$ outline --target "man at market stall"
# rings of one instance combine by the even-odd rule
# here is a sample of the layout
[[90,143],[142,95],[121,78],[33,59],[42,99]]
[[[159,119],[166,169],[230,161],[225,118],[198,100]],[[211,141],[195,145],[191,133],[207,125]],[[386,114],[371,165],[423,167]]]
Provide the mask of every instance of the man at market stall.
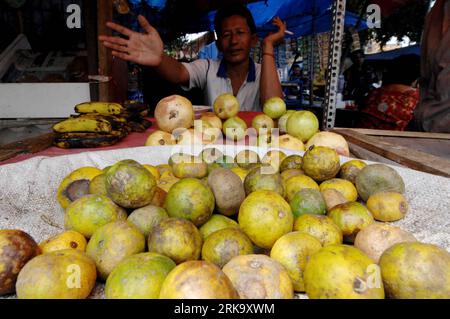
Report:
[[272,23],[279,29],[264,38],[262,42],[261,53],[262,59],[261,64],[254,62],[250,57],[250,51],[257,43],[256,26],[250,11],[244,5],[232,5],[217,11],[214,23],[217,36],[216,45],[223,55],[223,60],[200,59],[190,63],[182,63],[164,54],[164,45],[156,29],[142,16],[138,16],[138,20],[145,33],[136,32],[114,23],[108,22],[107,27],[118,32],[127,37],[127,39],[119,37],[99,36],[99,40],[108,48],[112,49],[112,55],[118,58],[154,68],[160,76],[173,83],[180,85],[186,90],[196,87],[203,89],[206,105],[212,105],[217,96],[223,93],[233,93],[241,104],[241,110],[248,111],[260,111],[262,103],[269,98],[277,96],[282,98],[283,94],[277,71],[274,53],[274,48],[284,37],[286,26],[277,16]]

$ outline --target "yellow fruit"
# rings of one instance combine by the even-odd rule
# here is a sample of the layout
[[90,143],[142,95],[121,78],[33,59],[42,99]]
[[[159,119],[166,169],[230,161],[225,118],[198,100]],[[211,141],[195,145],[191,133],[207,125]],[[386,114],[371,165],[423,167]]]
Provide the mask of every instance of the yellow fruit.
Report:
[[241,228],[244,232],[257,246],[268,249],[272,247],[276,240],[285,234],[292,231],[294,219],[289,204],[277,193],[273,191],[259,190],[248,195],[241,205],[238,217],[238,222]]
[[202,161],[200,157],[198,157],[188,154],[180,152],[179,153],[175,153],[170,156],[168,160],[168,163],[172,168],[174,164],[185,163],[201,163]]
[[[273,173],[275,173],[279,172],[280,166],[282,162],[286,157],[286,154],[281,151],[273,150],[266,153],[261,161],[261,163],[265,164],[266,165],[270,165],[271,169],[273,169]],[[269,172],[264,172],[267,173]]]
[[333,132],[329,132],[323,131],[325,132],[319,132],[317,133],[309,139],[305,147],[308,149],[313,145],[318,146],[324,146],[329,147],[335,149],[338,154],[344,156],[349,156],[350,154],[348,144],[343,136]]
[[[261,148],[265,148],[265,149],[273,147],[272,146],[272,139],[271,132],[266,132],[262,130],[260,130],[256,143],[258,145],[250,144],[253,146],[258,146]],[[274,142],[275,144],[279,142],[276,139]],[[251,139],[250,141],[254,143]]]
[[112,200],[105,196],[91,194],[93,195],[87,195],[75,201],[67,207],[64,219],[65,229],[68,230],[73,230],[80,233],[87,238],[90,238],[95,231],[100,227],[116,220],[126,220],[127,216],[126,211],[122,208],[115,204]]
[[211,216],[215,206],[215,199],[213,193],[209,187],[203,184],[200,180],[193,178],[184,178],[171,187],[166,197],[164,206],[167,212],[170,217],[184,218],[194,223],[195,226],[199,226],[205,223]]
[[308,111],[297,111],[288,117],[286,124],[286,129],[288,134],[293,136],[299,139],[304,143],[310,139],[319,129],[319,123],[317,117],[312,112]]
[[233,285],[242,299],[292,299],[294,296],[293,285],[288,273],[284,267],[277,261],[265,255],[255,254],[250,255],[245,255],[237,256],[232,259],[223,267],[223,271],[231,281]]
[[371,195],[367,201],[367,206],[370,211],[375,219],[379,221],[388,222],[396,221],[401,219],[405,216],[407,212],[409,207],[408,203],[403,195],[399,193],[393,192],[379,192]]
[[153,132],[147,137],[146,143],[145,141],[145,146],[156,146],[171,145],[175,145],[176,143],[175,137],[170,133],[161,130],[157,130]]
[[337,153],[334,149],[326,147],[320,146],[313,146],[305,152],[303,158],[303,162],[302,169],[304,170],[305,174],[317,181],[322,181],[333,178],[336,176],[339,171],[340,167],[340,161],[339,157]]
[[197,178],[199,179],[204,177],[208,175],[208,167],[207,163],[199,161],[198,162],[184,163],[175,163],[172,165],[173,175],[178,178]]
[[204,148],[198,156],[200,158],[205,162],[208,164],[210,164],[214,163],[217,159],[223,157],[223,154],[219,149],[215,148]]
[[255,152],[250,150],[244,150],[237,153],[234,159],[234,162],[240,167],[245,169],[249,169],[260,163],[260,159],[258,153]]
[[147,238],[155,226],[159,224],[163,219],[168,218],[168,214],[163,208],[153,205],[149,205],[135,210],[128,216],[127,221],[129,222],[138,228],[146,238]]
[[[278,147],[295,151],[305,151],[305,146],[303,142],[299,139],[288,134],[285,134],[278,137]],[[274,146],[273,143],[272,146]]]
[[282,115],[286,113],[286,105],[284,101],[284,100],[279,97],[271,97],[264,102],[263,107],[263,112],[273,119],[277,119],[281,117]]
[[185,145],[206,144],[212,140],[214,141],[212,136],[206,136],[208,135],[202,136],[201,132],[195,131],[193,130],[195,129],[180,128],[176,128],[172,133],[175,138],[177,145]]
[[220,130],[222,129],[222,120],[212,112],[206,112],[201,115],[200,119],[202,122],[203,123],[208,123],[209,126],[213,128],[216,128]]
[[355,186],[349,181],[344,179],[336,178],[332,178],[321,183],[319,187],[321,192],[326,189],[334,189],[338,191],[344,196],[347,201],[348,202],[352,202],[357,200],[358,196],[358,194]]
[[286,181],[284,186],[286,194],[288,201],[291,201],[296,193],[302,189],[308,188],[312,189],[319,190],[319,186],[318,185],[313,179],[308,176],[304,175],[297,175],[299,176],[294,176],[290,178]]
[[381,257],[380,262],[381,272],[387,296],[391,298],[406,299],[450,299],[450,253],[440,247],[430,244],[416,242],[414,243],[400,243],[393,246],[384,252]]
[[152,165],[146,164],[142,165],[153,175],[156,180],[157,181],[158,181],[160,177],[160,173],[157,167],[156,167]]
[[92,258],[95,262],[98,274],[102,280],[106,280],[113,269],[123,260],[127,257],[144,251],[145,247],[145,239],[142,233],[133,225],[126,221],[115,221],[101,227],[94,233],[88,243],[86,250],[87,255]]
[[182,96],[176,95],[171,95],[160,100],[155,108],[154,114],[156,121],[157,125],[161,130],[166,132],[171,133],[176,129],[180,128],[184,128],[188,129],[193,126],[194,122],[194,112],[192,104],[188,99]]
[[283,159],[280,166],[280,172],[284,172],[285,170],[292,169],[297,169],[301,170],[302,168],[302,164],[303,160],[301,156],[299,155],[290,155]]
[[244,181],[244,185],[245,193],[248,195],[253,192],[259,190],[269,190],[274,191],[278,193],[283,197],[285,193],[282,183],[282,179],[279,173],[274,173],[271,169],[268,173],[264,167],[255,167],[249,171]]
[[253,254],[253,244],[249,238],[238,228],[224,228],[213,233],[206,238],[202,248],[202,259],[213,263],[221,268],[234,257],[240,255]]
[[346,162],[342,165],[339,173],[339,177],[348,180],[353,183],[355,183],[355,179],[358,174],[367,164],[360,160],[351,160]]
[[180,180],[179,178],[175,177],[171,171],[166,171],[162,173],[160,178],[156,186],[162,189],[166,192],[169,192],[170,188],[177,182]]
[[343,236],[342,232],[338,226],[333,222],[331,218],[321,215],[313,215],[305,214],[295,219],[293,230],[302,232],[310,235],[318,239],[322,246],[326,246],[336,244],[342,244],[343,240]]
[[322,246],[316,238],[308,234],[296,231],[286,234],[277,240],[271,250],[270,257],[277,261],[285,267],[292,281],[293,285],[295,291],[302,292],[304,291],[303,272],[311,256],[320,250]]
[[[156,168],[157,168],[160,175],[160,179],[162,175],[167,172],[172,173],[172,167],[168,164],[159,164],[161,165],[157,165]],[[173,177],[173,174],[172,175]]]
[[126,258],[118,264],[107,278],[105,286],[105,295],[107,299],[158,299],[160,294],[161,287],[168,274],[176,265],[170,258],[156,253],[141,253]]
[[[64,178],[60,184],[57,191],[57,198],[60,205],[64,209],[72,202],[82,196],[89,193],[89,185],[91,180],[98,175],[103,174],[102,170],[95,167],[86,166],[77,169],[73,171]],[[84,192],[76,192],[75,187],[84,189]],[[73,191],[70,190],[73,189]]]
[[167,276],[161,288],[160,295],[160,299],[236,299],[240,298],[231,282],[219,267],[206,261],[187,261],[175,267]]
[[271,117],[265,114],[260,114],[255,116],[252,120],[252,126],[256,131],[257,135],[259,135],[260,130],[263,132],[269,132],[270,135],[271,129],[275,128],[275,124]]
[[144,166],[133,160],[123,160],[114,164],[106,173],[106,187],[109,197],[117,204],[125,208],[137,208],[145,206],[149,204],[153,198],[157,183],[155,178]]
[[187,220],[179,218],[167,218],[162,220],[159,224],[154,227],[148,238],[148,250],[151,252],[156,252],[164,255],[170,258],[178,264],[182,263],[189,260],[197,260],[200,256],[202,245],[202,237],[195,225]]
[[236,116],[239,111],[240,107],[240,105],[238,99],[231,94],[229,93],[225,93],[220,95],[214,100],[213,107],[215,113],[220,119],[225,120],[230,118]]
[[384,291],[379,268],[371,259],[358,249],[351,246],[343,245],[330,245],[322,249],[317,253],[312,256],[305,269],[304,276],[305,290],[309,298],[314,299],[384,299]]
[[226,137],[231,140],[234,141],[239,141],[245,138],[245,137],[247,133],[247,125],[245,121],[237,116],[235,116],[226,120],[223,124],[223,126],[222,130]]
[[328,215],[333,221],[342,231],[346,241],[353,242],[358,232],[374,222],[374,220],[368,209],[363,205],[358,202],[352,202],[338,205],[331,209]]
[[83,252],[73,249],[52,252],[38,256],[28,262],[19,274],[16,285],[16,291],[18,299],[83,299],[89,296],[96,282],[96,270],[95,263]]
[[305,188],[307,189],[302,189],[295,194],[292,199],[289,203],[291,207],[294,218],[298,217],[305,214],[313,214],[324,215],[327,213],[326,209],[326,205],[324,200],[321,194],[318,190]]
[[247,177],[248,172],[247,170],[241,167],[234,167],[230,170],[240,177],[241,181],[244,182],[246,175]]
[[106,175],[104,174],[100,174],[95,177],[90,181],[89,186],[89,193],[92,194],[107,196],[106,182]]
[[282,181],[283,185],[285,186],[288,179],[295,176],[304,175],[304,172],[300,169],[286,169],[281,173]]
[[75,231],[69,230],[52,237],[46,240],[39,244],[39,246],[41,249],[42,253],[48,253],[54,251],[62,250],[67,249],[74,249],[82,251],[85,251],[87,243],[85,237],[81,234]]
[[237,222],[225,216],[218,214],[213,214],[209,220],[199,228],[199,230],[202,236],[202,237],[204,241],[207,237],[213,233],[222,229],[229,228],[239,228],[239,226]]
[[278,120],[278,126],[279,132],[280,134],[284,134],[287,133],[287,127],[286,129],[287,123],[287,121],[290,116],[296,112],[293,110],[287,110],[286,113],[281,116]]

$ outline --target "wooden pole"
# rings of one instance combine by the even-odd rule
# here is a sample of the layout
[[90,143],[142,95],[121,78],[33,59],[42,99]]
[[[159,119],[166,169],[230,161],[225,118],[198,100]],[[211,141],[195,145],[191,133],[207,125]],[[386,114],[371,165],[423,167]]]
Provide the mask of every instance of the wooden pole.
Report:
[[[106,27],[106,22],[112,21],[113,15],[113,7],[112,0],[97,0],[97,29],[99,35],[111,35],[111,31]],[[98,69],[100,75],[111,76],[112,72],[112,56],[108,49],[102,45],[98,45],[98,51],[99,71]],[[99,101],[110,101],[111,94],[110,90],[111,84],[110,82],[100,82],[99,85]]]
[[[85,31],[86,47],[88,59],[88,75],[97,75],[99,67],[99,57],[98,59],[99,44],[97,30],[97,5],[95,1],[89,0],[83,0],[83,18],[85,22]],[[92,101],[97,101],[99,98],[99,89],[97,83],[94,82],[90,84],[90,93]]]

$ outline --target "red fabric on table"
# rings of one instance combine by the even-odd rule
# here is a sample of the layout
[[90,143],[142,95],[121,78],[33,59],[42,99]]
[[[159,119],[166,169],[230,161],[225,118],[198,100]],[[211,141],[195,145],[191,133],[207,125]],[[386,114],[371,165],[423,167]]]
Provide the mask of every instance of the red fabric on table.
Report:
[[[149,120],[153,123],[152,127],[141,133],[135,132],[131,133],[123,139],[117,143],[113,145],[104,147],[92,148],[63,149],[54,146],[33,154],[21,154],[10,159],[0,162],[0,165],[8,164],[22,161],[33,157],[40,156],[49,156],[49,157],[66,155],[92,151],[110,150],[134,147],[144,146],[148,136],[151,133],[157,129],[156,123],[153,118],[147,120]],[[256,112],[241,112],[237,115],[244,120],[249,127],[251,126],[251,122],[254,116],[262,113]]]

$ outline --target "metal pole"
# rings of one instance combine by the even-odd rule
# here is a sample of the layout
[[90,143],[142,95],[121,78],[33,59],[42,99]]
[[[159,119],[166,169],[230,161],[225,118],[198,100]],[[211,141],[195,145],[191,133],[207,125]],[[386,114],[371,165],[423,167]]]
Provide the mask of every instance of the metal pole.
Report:
[[314,46],[316,27],[315,29],[316,22],[315,24],[316,15],[316,11],[314,6],[313,10],[312,23],[312,31],[310,49],[309,59],[310,79],[310,83],[309,106],[311,107],[313,106],[314,98],[313,90],[314,86],[313,82],[314,80],[314,50]]
[[346,4],[346,0],[334,0],[332,9],[333,17],[330,41],[329,60],[327,72],[326,87],[325,97],[323,111],[324,109],[322,128],[325,130],[333,128],[335,123],[337,96],[338,79],[339,75],[342,50],[342,40],[344,33],[345,12]]

